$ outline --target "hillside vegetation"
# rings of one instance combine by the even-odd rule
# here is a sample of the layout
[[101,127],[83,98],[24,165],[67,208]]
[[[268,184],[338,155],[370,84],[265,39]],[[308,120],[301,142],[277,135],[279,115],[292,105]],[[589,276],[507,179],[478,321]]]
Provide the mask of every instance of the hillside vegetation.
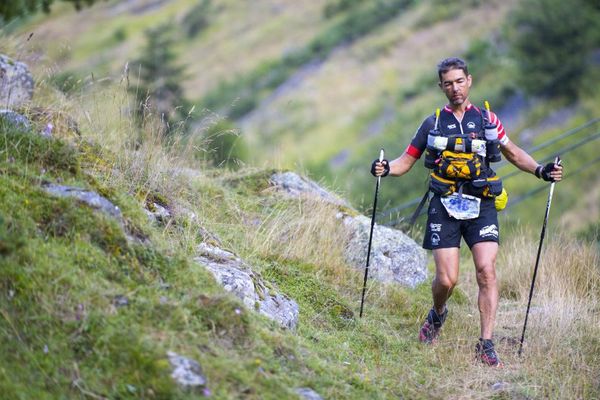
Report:
[[[487,99],[505,123],[513,140],[528,149],[597,117],[598,94],[586,82],[596,81],[599,71],[597,57],[582,51],[600,47],[600,30],[594,13],[599,11],[592,1],[580,0],[576,8],[555,0],[491,1],[463,0],[449,4],[434,0],[382,0],[374,1],[324,0],[299,3],[272,0],[256,2],[176,0],[167,2],[138,0],[121,2],[98,2],[78,13],[67,3],[55,3],[49,16],[38,14],[13,28],[21,42],[19,57],[35,66],[47,79],[66,91],[81,91],[93,82],[126,80],[137,91],[139,70],[134,62],[144,50],[147,29],[168,25],[175,27],[175,40],[172,49],[184,71],[180,79],[187,102],[172,105],[193,108],[189,116],[193,132],[206,138],[201,146],[210,150],[239,144],[241,153],[224,152],[216,158],[234,155],[249,165],[300,169],[344,193],[356,207],[364,211],[370,206],[373,181],[367,168],[382,146],[390,159],[401,153],[424,117],[446,101],[436,86],[435,64],[444,57],[458,55],[466,58],[474,75],[473,103],[480,104]],[[585,181],[587,186],[598,186],[593,166],[564,181],[556,204],[561,225],[572,232],[589,230],[589,221],[572,216],[587,212],[599,214],[597,196],[590,200],[571,196]],[[382,210],[390,210],[420,196],[425,191],[427,172],[418,165],[409,175],[382,190]],[[540,193],[508,208],[507,222],[540,223],[534,211],[545,201]],[[595,160],[590,145],[563,154],[565,167],[574,172]],[[506,183],[511,198],[519,198],[538,183],[523,175]],[[533,155],[540,160],[550,158],[570,144],[570,138]],[[390,224],[411,213],[410,208],[383,220]],[[574,60],[562,63],[562,71],[547,71],[557,59]],[[562,37],[578,37],[578,45],[563,45]],[[582,138],[597,132],[597,124],[580,133]],[[579,78],[557,82],[558,74]],[[522,89],[536,87],[541,94],[530,94]],[[503,176],[513,171],[510,166],[499,171]],[[23,38],[31,32],[35,35],[27,43]],[[228,123],[212,128],[222,118]],[[542,14],[533,11],[542,8],[548,11]]]
[[[101,117],[111,110],[96,107],[106,95],[118,111],[126,94],[117,87],[68,104],[81,123],[82,139],[48,138],[2,125],[0,137],[0,230],[2,261],[0,271],[0,339],[5,350],[0,354],[0,391],[8,398],[195,398],[199,397],[265,399],[294,398],[296,388],[309,387],[325,398],[593,398],[600,395],[598,367],[600,351],[598,309],[600,278],[597,247],[551,233],[530,319],[524,357],[517,357],[516,348],[527,298],[529,274],[537,244],[534,233],[523,232],[507,242],[498,266],[502,284],[497,333],[498,347],[506,365],[503,369],[490,369],[474,362],[473,349],[477,336],[476,285],[472,268],[466,260],[461,281],[450,302],[451,317],[437,346],[418,345],[417,331],[431,303],[428,283],[413,289],[370,282],[364,319],[357,318],[362,273],[347,266],[342,256],[345,231],[336,218],[337,207],[317,200],[285,200],[265,190],[270,171],[246,170],[234,174],[202,167],[181,148],[171,153],[149,131],[141,147],[131,145],[129,138],[135,122],[123,114],[117,122]],[[202,266],[193,260],[198,243],[215,241],[246,259],[266,279],[300,304],[300,319],[297,331],[288,331],[248,310],[233,295],[224,293]],[[98,191],[121,209],[123,225],[75,200],[55,197],[42,189],[48,182]],[[201,393],[180,389],[170,377],[168,350],[190,357],[201,363],[208,383]],[[157,202],[175,212],[164,224],[152,223],[142,210]],[[62,102],[54,93],[42,101]]]
[[[131,0],[98,2],[78,13],[66,2],[53,2],[51,14],[35,14],[7,26],[0,42],[0,52],[27,63],[37,79],[33,103],[16,111],[31,118],[39,109],[76,120],[79,135],[57,126],[53,137],[39,136],[40,125],[24,129],[0,122],[0,370],[0,397],[14,399],[78,398],[83,399],[300,399],[299,388],[311,388],[324,399],[600,399],[600,270],[598,226],[600,188],[595,168],[597,142],[591,141],[565,153],[565,147],[583,142],[599,131],[595,123],[535,153],[539,160],[562,152],[568,179],[557,185],[522,357],[517,354],[548,187],[531,176],[516,175],[506,181],[514,205],[502,215],[503,240],[497,268],[501,288],[495,340],[505,368],[493,369],[476,362],[473,354],[479,331],[476,278],[468,250],[463,250],[460,282],[449,302],[450,315],[436,346],[419,344],[417,333],[431,305],[430,279],[413,289],[369,280],[364,318],[358,318],[363,272],[350,266],[344,256],[349,231],[339,220],[339,212],[358,212],[315,199],[282,197],[273,191],[268,180],[273,172],[291,169],[312,177],[348,198],[360,212],[370,208],[375,183],[367,168],[382,146],[390,158],[400,153],[425,115],[444,102],[436,86],[435,63],[447,55],[462,55],[472,62],[475,84],[471,99],[478,104],[487,98],[505,121],[512,138],[524,146],[539,145],[598,116],[599,95],[585,84],[571,97],[527,97],[521,90],[516,62],[506,51],[510,15],[521,3],[517,1],[378,1],[326,0],[299,2],[272,0],[256,2]],[[186,71],[180,78],[190,110],[182,110],[188,120],[168,131],[161,115],[141,109],[134,90],[141,85],[132,60],[140,60],[146,41],[145,29],[175,24],[173,54]],[[219,285],[197,257],[201,244],[216,244],[244,259],[265,280],[298,303],[300,311],[297,330],[289,330],[253,311]],[[427,172],[420,168],[400,180],[382,179],[381,210],[386,210],[423,194]],[[50,184],[73,186],[98,193],[119,207],[120,221],[73,199],[53,196],[45,188]],[[208,382],[202,389],[184,389],[171,378],[170,351],[198,361]],[[171,215],[156,222],[145,211],[167,208]],[[229,163],[237,139],[246,146],[234,163]],[[396,223],[397,214],[381,214],[379,222]],[[596,77],[598,64],[593,59],[585,76]],[[519,196],[539,188],[539,192],[518,203]],[[220,154],[217,142],[233,146]],[[500,174],[512,173],[512,167],[499,167]]]

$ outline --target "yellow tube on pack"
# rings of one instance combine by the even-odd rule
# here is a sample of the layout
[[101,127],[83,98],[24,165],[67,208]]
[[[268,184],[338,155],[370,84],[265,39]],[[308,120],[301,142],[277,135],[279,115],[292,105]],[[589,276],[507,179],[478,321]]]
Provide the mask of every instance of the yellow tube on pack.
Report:
[[501,194],[495,197],[495,207],[497,211],[501,211],[506,207],[508,200],[508,196],[507,192],[503,187]]

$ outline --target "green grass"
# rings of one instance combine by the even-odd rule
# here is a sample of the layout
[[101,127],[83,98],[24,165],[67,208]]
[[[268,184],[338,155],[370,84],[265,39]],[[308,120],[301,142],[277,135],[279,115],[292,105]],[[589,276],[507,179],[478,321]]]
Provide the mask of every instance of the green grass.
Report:
[[[431,347],[418,344],[417,332],[431,304],[430,279],[412,290],[369,280],[364,318],[358,318],[363,274],[347,265],[342,254],[347,233],[335,217],[340,208],[307,199],[286,199],[271,191],[268,179],[277,167],[272,151],[296,171],[306,166],[314,178],[326,177],[363,210],[371,208],[374,183],[367,167],[382,145],[391,158],[401,152],[423,117],[442,101],[431,74],[441,50],[467,55],[477,63],[473,101],[490,100],[495,110],[513,89],[513,67],[492,48],[499,27],[488,25],[487,12],[505,12],[508,7],[482,4],[463,14],[451,9],[422,17],[438,3],[420,2],[391,23],[363,30],[351,17],[374,5],[328,1],[341,7],[330,19],[323,18],[316,26],[304,26],[295,20],[253,15],[250,23],[265,29],[249,30],[247,41],[253,44],[284,35],[288,24],[304,32],[291,34],[292,51],[247,45],[228,56],[226,46],[205,57],[212,38],[226,38],[240,26],[227,19],[248,11],[227,3],[197,40],[182,41],[180,49],[188,46],[202,90],[191,87],[189,92],[204,96],[212,85],[235,78],[234,70],[255,80],[289,56],[273,82],[281,82],[313,55],[329,56],[319,71],[337,71],[334,77],[318,73],[306,81],[318,89],[313,100],[300,96],[285,104],[289,126],[260,126],[260,139],[248,137],[257,164],[265,163],[267,168],[209,169],[202,162],[202,140],[163,145],[151,121],[139,132],[127,111],[132,106],[122,86],[89,81],[64,96],[39,81],[34,102],[69,112],[81,126],[82,139],[50,139],[0,126],[0,345],[0,382],[0,391],[6,398],[140,398],[189,399],[202,394],[180,389],[171,381],[167,350],[196,359],[203,367],[213,399],[294,399],[294,388],[311,387],[327,399],[456,398],[599,398],[599,298],[596,179],[592,169],[557,184],[523,358],[517,357],[514,342],[520,335],[546,196],[545,191],[504,214],[502,224],[503,242],[498,262],[501,296],[496,329],[498,349],[507,367],[493,371],[473,361],[473,348],[478,336],[477,286],[469,252],[463,248],[460,281],[449,303],[450,315],[438,345]],[[258,273],[300,304],[300,322],[296,332],[281,330],[275,323],[244,308],[241,302],[218,286],[206,270],[192,261],[199,242],[219,243],[246,260]],[[49,58],[81,77],[112,70],[113,82],[118,82],[124,61],[118,54],[134,54],[144,28],[185,10],[189,0],[169,3],[167,9],[130,20],[121,15],[100,27],[95,19],[81,19],[87,28],[81,42],[49,48]],[[51,197],[41,188],[44,183],[66,184],[96,191],[121,208],[124,226],[74,200]],[[383,180],[380,210],[421,195],[425,187],[424,170],[420,167],[400,180]],[[595,116],[598,95],[586,87],[573,118],[535,138],[535,144]],[[510,136],[518,141],[520,130],[537,125],[565,103],[537,102]],[[396,107],[395,115],[378,137],[364,138],[362,133],[384,106]],[[163,224],[151,223],[141,208],[154,202],[169,208],[174,215]],[[568,175],[595,154],[593,145],[565,157]],[[436,29],[446,32],[467,21],[464,37],[478,37],[448,45]],[[82,16],[68,10],[34,24],[55,23],[62,29]],[[42,39],[21,52],[15,38],[0,44],[9,53],[22,55],[45,48]],[[63,87],[67,77],[41,61],[31,66]],[[510,196],[516,196],[540,182],[525,177],[510,180]],[[337,171],[329,170],[328,159],[342,148],[351,149],[348,161]],[[354,66],[358,59],[362,70],[384,76],[383,81],[362,81]],[[557,232],[583,232],[581,242]],[[430,26],[417,26],[425,17],[438,21]],[[209,68],[213,59],[220,60],[217,73]],[[274,85],[257,94],[256,102],[273,89]],[[431,60],[431,71],[423,71],[424,60]],[[240,85],[242,92],[252,86],[250,80]],[[298,48],[324,52],[303,54]],[[504,389],[493,390],[495,384],[505,382]],[[307,110],[320,111],[307,119]],[[116,306],[125,296],[128,305]]]
[[[0,135],[0,255],[0,342],[13,351],[0,353],[0,391],[10,398],[196,398],[199,394],[178,388],[171,379],[166,351],[174,351],[197,360],[203,366],[213,398],[293,399],[295,387],[311,387],[325,398],[502,398],[517,396],[568,398],[572,392],[582,397],[598,396],[594,372],[588,366],[595,365],[600,343],[584,339],[598,334],[597,325],[573,319],[573,330],[565,328],[564,310],[573,306],[589,322],[598,303],[597,249],[561,240],[574,255],[566,267],[559,263],[545,269],[535,306],[545,304],[549,325],[533,315],[526,359],[518,359],[510,342],[498,341],[507,369],[490,371],[474,362],[472,350],[478,334],[475,278],[468,252],[464,251],[460,283],[449,303],[451,314],[439,344],[431,348],[417,343],[417,331],[431,303],[429,281],[411,289],[369,281],[364,318],[358,318],[362,272],[346,265],[343,258],[344,232],[334,217],[339,208],[307,199],[286,200],[268,190],[268,178],[274,170],[206,171],[202,176],[166,181],[157,178],[126,181],[118,176],[136,176],[139,165],[117,162],[127,156],[103,147],[113,142],[94,143],[93,134],[85,130],[84,139],[74,142],[42,138],[31,132],[15,131],[4,126]],[[296,332],[284,331],[273,322],[244,308],[239,300],[221,290],[206,270],[192,261],[196,244],[207,239],[197,231],[200,226],[218,237],[224,247],[236,252],[278,289],[298,302],[301,312]],[[498,337],[513,338],[519,334],[531,247],[522,234],[515,243],[528,243],[523,253],[505,244],[499,264],[503,289],[497,329]],[[46,182],[68,184],[100,192],[122,209],[125,230],[119,223],[74,200],[49,196],[40,186]],[[184,206],[197,217],[179,211],[167,225],[151,224],[141,209],[147,198],[174,209]],[[491,388],[497,382],[508,382],[508,389],[495,393]],[[150,163],[167,155],[149,154],[140,159]],[[570,270],[575,278],[569,281],[560,278],[562,270]],[[144,151],[169,152],[156,146]],[[159,173],[148,166],[142,169],[151,174]]]

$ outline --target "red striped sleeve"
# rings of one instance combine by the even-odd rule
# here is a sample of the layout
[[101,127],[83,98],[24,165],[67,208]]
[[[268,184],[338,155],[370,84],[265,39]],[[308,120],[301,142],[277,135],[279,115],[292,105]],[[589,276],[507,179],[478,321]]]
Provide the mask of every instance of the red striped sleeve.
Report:
[[508,141],[508,137],[506,133],[505,129],[502,123],[494,112],[490,111],[490,121],[492,124],[496,124],[498,129],[498,138],[501,143],[504,144]]
[[416,147],[411,144],[409,144],[406,149],[405,152],[411,156],[415,158],[419,159],[423,152]]

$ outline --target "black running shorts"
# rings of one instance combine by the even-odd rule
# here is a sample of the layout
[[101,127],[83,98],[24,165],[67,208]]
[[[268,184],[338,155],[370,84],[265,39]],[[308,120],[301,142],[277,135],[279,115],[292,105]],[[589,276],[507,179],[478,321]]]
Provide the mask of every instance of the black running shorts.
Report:
[[485,198],[481,199],[480,214],[478,218],[467,220],[458,220],[449,216],[446,210],[442,204],[439,195],[434,195],[429,204],[427,225],[423,242],[423,248],[432,250],[439,248],[443,248],[460,247],[461,237],[464,237],[465,241],[470,249],[475,243],[486,241],[490,241],[499,243],[499,230],[497,214],[494,203],[494,199]]

